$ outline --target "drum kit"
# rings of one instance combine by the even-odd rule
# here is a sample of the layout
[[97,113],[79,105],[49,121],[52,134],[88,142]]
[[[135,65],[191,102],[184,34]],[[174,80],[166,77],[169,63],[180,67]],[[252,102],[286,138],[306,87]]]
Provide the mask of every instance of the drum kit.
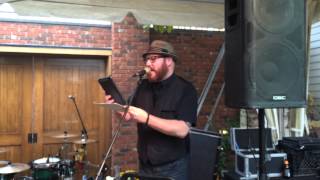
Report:
[[[75,134],[69,134],[66,132],[63,133],[55,133],[47,135],[53,138],[63,139],[63,143],[59,149],[58,155],[44,157],[34,160],[28,164],[20,163],[12,163],[9,161],[0,161],[0,180],[22,179],[23,180],[66,180],[81,179],[81,174],[85,175],[88,171],[88,166],[96,168],[100,166],[90,163],[87,159],[87,154],[86,145],[97,142],[93,139],[81,139],[70,141],[67,139],[71,138],[80,137]],[[74,151],[70,152],[65,152],[69,150],[68,147],[71,141],[74,145]],[[30,169],[31,171],[31,176],[21,176],[19,178],[17,174],[24,174]],[[0,149],[0,154],[6,151]],[[72,157],[70,160],[70,156]]]

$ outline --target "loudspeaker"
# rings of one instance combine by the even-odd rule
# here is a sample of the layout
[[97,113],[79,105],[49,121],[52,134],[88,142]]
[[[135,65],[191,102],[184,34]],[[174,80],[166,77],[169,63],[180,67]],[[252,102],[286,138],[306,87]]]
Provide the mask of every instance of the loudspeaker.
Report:
[[190,150],[189,173],[189,180],[213,180],[214,175],[216,170],[216,164],[218,160],[218,148],[220,144],[221,140],[221,135],[211,132],[200,130],[195,128],[191,128],[189,135],[190,141]]
[[226,105],[230,107],[241,108],[266,108],[289,107],[301,107],[306,105],[306,4],[305,0],[225,0],[225,95]]

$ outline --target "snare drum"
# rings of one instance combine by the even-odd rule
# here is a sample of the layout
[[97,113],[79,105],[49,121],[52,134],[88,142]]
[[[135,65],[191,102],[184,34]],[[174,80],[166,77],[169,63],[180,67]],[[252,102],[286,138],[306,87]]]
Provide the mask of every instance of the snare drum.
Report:
[[54,157],[45,157],[33,161],[32,164],[32,175],[35,180],[51,180],[58,179],[58,163],[60,162],[60,158]]

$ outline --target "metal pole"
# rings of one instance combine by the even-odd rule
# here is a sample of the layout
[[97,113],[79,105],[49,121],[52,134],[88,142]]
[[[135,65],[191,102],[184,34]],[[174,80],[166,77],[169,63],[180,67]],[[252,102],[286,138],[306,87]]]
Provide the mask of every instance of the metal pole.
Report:
[[267,178],[267,176],[265,162],[266,147],[265,140],[265,123],[264,121],[265,113],[264,109],[259,109],[258,113],[259,127],[259,180],[266,180]]

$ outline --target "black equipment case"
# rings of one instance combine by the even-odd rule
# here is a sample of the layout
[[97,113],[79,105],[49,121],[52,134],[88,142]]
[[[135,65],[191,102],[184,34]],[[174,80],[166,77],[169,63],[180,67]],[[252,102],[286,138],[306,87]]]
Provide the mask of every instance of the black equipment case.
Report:
[[221,141],[221,137],[219,134],[198,129],[192,127],[189,134],[190,138],[190,169],[189,180],[212,180],[214,175],[216,171],[216,164],[218,160],[218,148],[220,145]]
[[[230,137],[231,145],[231,149],[235,151],[235,172],[240,175],[247,179],[258,178],[259,150],[259,128],[231,128]],[[283,163],[286,158],[286,153],[275,152],[275,147],[272,141],[271,129],[266,127],[265,131],[266,141],[266,168],[268,177],[281,177],[283,168]]]
[[287,153],[288,158],[290,166],[290,169],[293,175],[294,176],[315,175],[319,175],[320,165],[320,139],[318,138],[306,137],[284,137],[283,140],[280,140],[278,145],[280,150],[281,150]]

